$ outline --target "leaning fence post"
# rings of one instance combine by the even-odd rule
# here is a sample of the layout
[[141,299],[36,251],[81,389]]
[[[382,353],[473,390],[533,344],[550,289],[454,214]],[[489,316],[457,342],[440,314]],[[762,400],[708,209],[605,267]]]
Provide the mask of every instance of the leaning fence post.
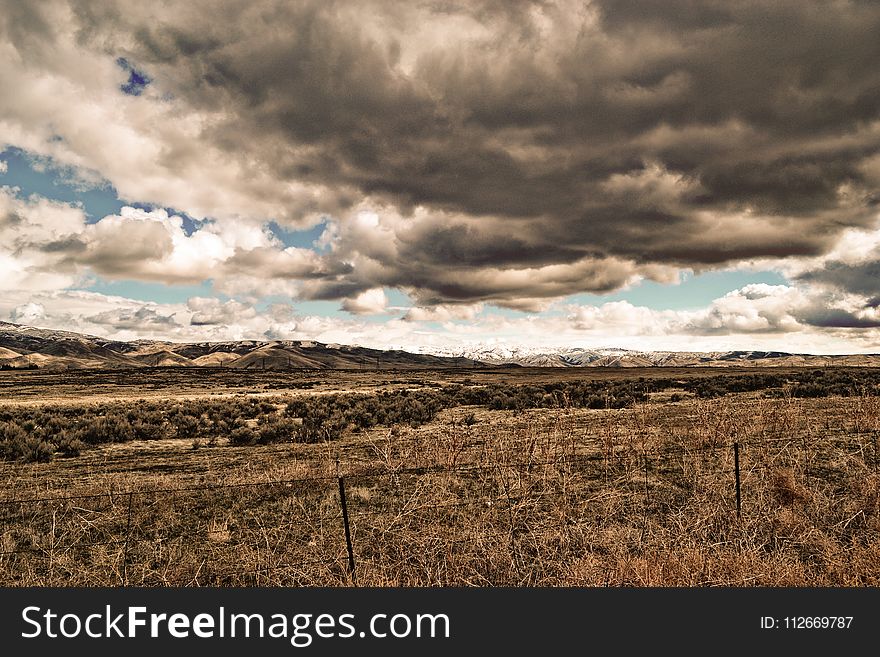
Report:
[[349,572],[353,585],[357,586],[354,557],[352,544],[347,506],[344,479],[340,474],[338,480],[340,499],[346,544],[348,556],[348,566]]
[[740,474],[739,451],[739,443],[735,441],[733,445],[734,449],[735,482],[736,492],[736,501],[737,515],[738,519],[741,519],[741,489]]
[[132,508],[133,492],[129,492],[128,497],[128,509],[124,548],[123,552],[122,575],[121,574],[122,582],[122,586],[127,586],[127,567],[128,551],[132,514]]
[[877,471],[878,467],[878,447],[877,432],[875,429],[872,433],[873,453],[874,458],[873,459],[873,464],[875,472]]

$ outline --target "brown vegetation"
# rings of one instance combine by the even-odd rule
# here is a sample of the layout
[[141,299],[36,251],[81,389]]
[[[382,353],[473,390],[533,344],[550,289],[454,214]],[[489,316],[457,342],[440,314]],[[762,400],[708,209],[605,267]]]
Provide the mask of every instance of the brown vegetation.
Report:
[[[719,397],[648,395],[620,408],[586,408],[560,403],[541,407],[492,410],[491,405],[443,405],[421,420],[358,427],[349,422],[335,440],[289,442],[302,421],[275,400],[260,397],[214,400],[219,404],[249,404],[258,410],[242,425],[261,436],[261,416],[272,414],[290,430],[284,442],[235,446],[229,438],[171,422],[164,437],[135,436],[128,442],[100,443],[77,456],[45,463],[9,462],[0,469],[5,491],[0,504],[0,578],[5,585],[338,585],[349,583],[336,471],[345,476],[358,583],[362,585],[689,586],[874,586],[880,583],[880,460],[876,449],[880,398],[870,395],[794,398],[794,382],[768,397],[766,391],[732,392]],[[732,442],[741,443],[742,519],[736,516]]]

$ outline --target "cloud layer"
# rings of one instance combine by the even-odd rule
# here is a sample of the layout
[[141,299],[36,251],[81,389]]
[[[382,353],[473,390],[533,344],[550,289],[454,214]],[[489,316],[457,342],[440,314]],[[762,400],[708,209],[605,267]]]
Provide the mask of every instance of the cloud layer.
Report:
[[[866,312],[820,305],[793,287],[755,284],[731,292],[701,309],[690,311],[655,310],[622,301],[593,306],[566,304],[551,314],[510,317],[480,314],[472,308],[468,313],[462,306],[414,309],[404,318],[391,318],[380,322],[309,315],[284,304],[261,308],[251,303],[195,296],[183,304],[159,304],[83,291],[49,291],[0,294],[0,314],[20,323],[80,332],[123,340],[146,338],[194,342],[251,339],[300,339],[416,351],[438,349],[455,351],[486,344],[540,348],[615,346],[640,350],[723,351],[734,349],[760,349],[823,354],[871,351],[876,342],[880,316],[875,308]],[[850,329],[857,324],[863,329],[854,335]]]
[[[667,330],[706,334],[874,328],[880,299],[880,247],[851,258],[840,247],[854,235],[875,236],[880,198],[880,4],[855,0],[719,0],[472,1],[196,0],[155,4],[125,0],[50,0],[42,3],[6,2],[0,16],[0,87],[16,91],[0,95],[0,145],[14,145],[74,169],[85,184],[108,180],[125,200],[175,208],[205,222],[189,233],[173,214],[132,210],[88,225],[77,209],[5,194],[0,265],[15,290],[60,291],[86,276],[174,283],[213,281],[215,289],[244,303],[249,295],[287,294],[302,300],[333,300],[352,315],[387,312],[386,288],[402,290],[415,302],[404,323],[473,319],[486,304],[537,313],[575,293],[608,293],[645,279],[675,284],[681,272],[745,266],[760,261],[791,276],[787,292],[741,291]],[[271,220],[290,230],[325,223],[320,249],[287,247],[265,227]],[[217,304],[189,308],[197,325],[210,328],[245,309]],[[603,306],[575,314],[574,326],[610,320],[627,309]],[[125,323],[111,312],[106,325]]]
[[[879,6],[864,2],[579,2],[326,2],[186,2],[153,7],[131,1],[71,2],[17,3],[3,16],[4,87],[22,90],[2,100],[3,132],[37,151],[101,173],[128,197],[180,208],[197,216],[274,218],[305,226],[324,210],[347,222],[355,205],[380,204],[403,217],[390,231],[409,267],[382,273],[386,279],[410,279],[429,303],[507,300],[615,288],[634,276],[654,276],[646,267],[710,267],[756,257],[813,256],[828,250],[843,228],[866,226],[876,214],[880,137]],[[129,72],[115,64],[119,56],[153,80],[139,97],[118,97]],[[510,281],[508,274],[549,267],[553,283],[531,290]],[[371,272],[356,272],[356,295],[377,286]],[[435,272],[451,265],[462,284],[452,286]],[[90,111],[74,98],[85,90],[91,99]]]

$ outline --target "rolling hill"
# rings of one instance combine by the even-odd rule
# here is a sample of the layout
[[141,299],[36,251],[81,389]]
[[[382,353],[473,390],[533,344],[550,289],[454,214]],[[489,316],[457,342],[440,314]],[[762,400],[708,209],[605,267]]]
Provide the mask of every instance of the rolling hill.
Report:
[[312,341],[257,341],[249,340],[226,342],[180,343],[145,340],[122,342],[66,331],[43,329],[0,321],[0,367],[22,369],[31,368],[57,370],[98,368],[105,369],[157,367],[223,367],[235,369],[283,370],[304,368],[315,369],[407,369],[475,367],[483,364],[464,357],[412,353],[399,350],[378,350],[355,346],[324,344]]
[[307,340],[241,341],[182,343],[146,340],[123,342],[66,331],[43,329],[0,321],[0,367],[7,369],[40,369],[59,370],[96,368],[105,369],[159,367],[222,367],[234,369],[286,370],[291,369],[394,369],[506,367],[595,367],[618,368],[647,367],[763,367],[880,366],[880,354],[820,355],[757,351],[693,352],[646,352],[622,349],[596,349],[570,348],[553,350],[489,347],[445,351],[438,353],[413,353],[401,350],[380,350],[351,345],[327,344]]

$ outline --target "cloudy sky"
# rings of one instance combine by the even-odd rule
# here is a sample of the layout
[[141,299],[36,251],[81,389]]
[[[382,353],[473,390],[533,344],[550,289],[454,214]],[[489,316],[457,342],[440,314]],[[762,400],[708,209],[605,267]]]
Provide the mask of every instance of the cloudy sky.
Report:
[[157,3],[129,0],[0,0],[0,319],[130,340],[304,339],[425,350],[483,344],[694,350],[773,349],[814,353],[880,352],[880,3],[866,0],[777,0],[413,1],[180,0]]

